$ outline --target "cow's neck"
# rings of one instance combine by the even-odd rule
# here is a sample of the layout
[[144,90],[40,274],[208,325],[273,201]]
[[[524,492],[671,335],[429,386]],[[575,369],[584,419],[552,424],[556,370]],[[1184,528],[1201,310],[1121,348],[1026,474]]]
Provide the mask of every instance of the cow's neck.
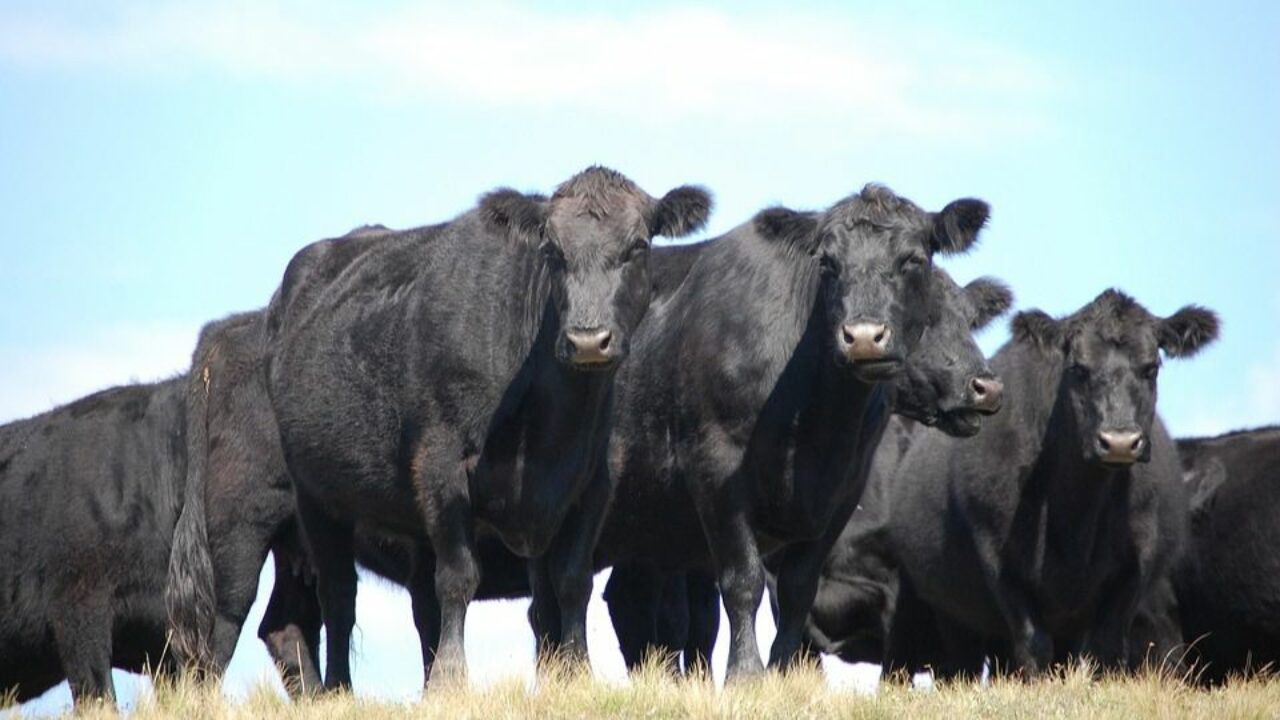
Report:
[[1049,422],[1044,451],[1038,470],[1042,477],[1047,504],[1049,537],[1072,541],[1063,551],[1072,553],[1080,560],[1087,560],[1106,525],[1106,518],[1114,511],[1123,511],[1119,504],[1126,496],[1131,470],[1127,467],[1113,467],[1085,460],[1081,449],[1080,430],[1067,406],[1067,400],[1060,394]]
[[788,439],[786,474],[791,475],[792,495],[789,504],[805,518],[824,518],[841,502],[861,493],[866,478],[865,463],[869,451],[878,440],[888,419],[888,405],[885,390],[879,383],[869,383],[859,380],[848,366],[835,361],[827,334],[831,324],[821,297],[816,297],[804,335],[765,406],[759,425],[777,427],[776,437]]
[[[547,355],[554,352],[555,340],[559,334],[561,319],[553,304],[552,291],[555,280],[538,251],[533,248],[521,246],[516,249],[518,271],[515,275],[515,282],[510,290],[510,302],[502,304],[506,307],[506,323],[501,323],[493,330],[508,334],[507,343],[522,364],[531,354]],[[535,362],[543,361],[540,356]]]

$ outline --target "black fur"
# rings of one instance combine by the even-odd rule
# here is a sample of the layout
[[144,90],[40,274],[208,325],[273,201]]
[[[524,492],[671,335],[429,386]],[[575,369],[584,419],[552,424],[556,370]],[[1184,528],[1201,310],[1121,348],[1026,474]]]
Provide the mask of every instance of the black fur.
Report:
[[[1280,529],[1280,427],[1267,427],[1209,438],[1181,439],[1177,445],[1190,495],[1190,543],[1173,577],[1173,597],[1161,596],[1144,605],[1142,619],[1152,628],[1153,646],[1165,653],[1172,642],[1182,646],[1200,681],[1217,684],[1227,681],[1232,675],[1259,672],[1280,664],[1280,616],[1274,610],[1280,602],[1280,573],[1276,572]],[[1168,627],[1177,634],[1170,642]]]
[[34,698],[66,678],[76,701],[113,697],[111,667],[139,672],[148,666],[166,674],[174,669],[165,654],[165,610],[162,600],[172,529],[181,509],[185,476],[184,427],[186,377],[179,377],[160,383],[118,387],[95,394],[43,414],[0,427],[0,690],[16,689],[16,701]]

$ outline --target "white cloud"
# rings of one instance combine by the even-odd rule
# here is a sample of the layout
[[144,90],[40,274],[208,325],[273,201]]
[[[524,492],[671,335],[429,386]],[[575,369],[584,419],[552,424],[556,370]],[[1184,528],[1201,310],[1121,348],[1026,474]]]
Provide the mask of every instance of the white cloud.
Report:
[[337,82],[364,96],[398,101],[462,101],[493,109],[555,109],[643,117],[648,123],[693,117],[775,122],[790,117],[829,118],[854,132],[872,130],[934,134],[978,133],[990,136],[1035,131],[1048,123],[1038,105],[1054,85],[1045,67],[986,38],[972,38],[918,27],[885,27],[833,12],[664,8],[610,15],[594,12],[571,15],[500,2],[396,8],[373,15],[316,11],[312,6],[288,2],[179,3],[130,7],[90,21],[68,19],[45,10],[35,13],[0,12],[0,57],[20,64],[82,68],[113,67],[146,72],[207,71],[333,88]]
[[159,380],[186,370],[200,329],[198,325],[163,323],[126,323],[100,329],[78,339],[41,346],[19,346],[0,343],[0,367],[5,368],[4,391],[0,396],[0,422],[6,422],[38,413],[104,388],[131,382]]

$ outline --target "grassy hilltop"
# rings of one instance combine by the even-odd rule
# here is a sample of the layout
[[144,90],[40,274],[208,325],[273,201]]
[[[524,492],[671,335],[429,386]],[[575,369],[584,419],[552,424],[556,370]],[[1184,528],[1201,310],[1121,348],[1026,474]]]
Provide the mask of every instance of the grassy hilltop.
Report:
[[[1280,678],[1270,677],[1235,682],[1216,690],[1197,689],[1176,678],[1154,674],[1096,680],[1084,669],[1060,672],[1035,683],[1003,679],[985,687],[971,683],[941,685],[931,690],[912,690],[900,684],[883,683],[875,695],[830,690],[818,671],[799,671],[783,677],[772,673],[761,680],[719,691],[706,682],[673,680],[653,669],[618,685],[560,673],[543,673],[535,689],[518,680],[467,689],[448,688],[432,691],[422,700],[411,705],[337,695],[290,704],[265,685],[242,701],[229,701],[209,686],[158,684],[155,694],[140,699],[131,716],[144,720],[160,718],[284,720],[298,718],[370,720],[408,718],[619,718],[715,717],[738,718],[1097,718],[1280,718]],[[115,717],[115,710],[106,705],[81,712],[84,718]]]

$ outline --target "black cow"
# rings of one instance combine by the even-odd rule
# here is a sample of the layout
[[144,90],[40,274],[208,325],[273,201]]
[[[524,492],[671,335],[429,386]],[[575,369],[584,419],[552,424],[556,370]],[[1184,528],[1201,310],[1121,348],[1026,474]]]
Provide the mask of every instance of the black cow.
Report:
[[[276,575],[259,634],[276,664],[282,669],[286,688],[293,694],[318,689],[320,613],[309,562],[291,541],[295,507],[262,368],[264,311],[239,315],[205,326],[192,359],[193,397],[188,437],[189,471],[188,499],[179,523],[171,560],[168,598],[177,657],[215,675],[226,667],[250,605],[266,552],[273,552]],[[530,595],[526,562],[506,549],[497,538],[483,536],[476,538],[481,575],[475,599],[523,598]],[[404,538],[380,536],[364,527],[355,528],[355,558],[360,565],[402,586],[408,585],[417,548]],[[653,297],[662,298],[682,280],[700,246],[656,247],[651,254]],[[344,238],[373,238],[391,232],[378,224],[355,229]],[[439,635],[433,632],[422,640],[433,652]]]
[[[972,334],[1009,309],[1013,296],[1003,285],[982,278],[961,289],[943,270],[935,269],[929,323],[915,352],[907,358],[903,373],[893,381],[892,410],[957,436],[970,436],[977,430],[980,416],[998,409],[998,397],[990,392],[998,387]],[[666,573],[639,563],[621,563],[614,566],[605,595],[627,667],[634,668],[648,652],[657,652],[676,662],[682,654],[686,671],[707,663],[719,625],[719,596],[713,577],[704,572]],[[884,451],[876,452],[878,464]]]
[[1057,321],[1038,311],[1020,313],[1012,323],[1014,338],[993,357],[992,366],[1005,382],[1011,404],[976,438],[963,444],[933,433],[910,446],[890,487],[889,537],[900,568],[898,607],[888,641],[887,666],[901,665],[901,632],[920,625],[904,609],[919,601],[932,610],[946,648],[972,647],[969,660],[949,669],[953,673],[977,673],[985,651],[1004,653],[1014,668],[1033,674],[1071,653],[1091,656],[1108,668],[1126,663],[1130,627],[1141,598],[1169,569],[1184,540],[1185,528],[1176,451],[1155,411],[1160,351],[1170,357],[1190,356],[1217,337],[1218,322],[1214,313],[1191,305],[1164,319],[1155,316],[1125,294],[1109,289],[1076,313]]
[[[1189,647],[1188,660],[1196,663],[1199,678],[1210,683],[1224,682],[1231,674],[1254,671],[1280,662],[1280,552],[1280,457],[1280,427],[1270,427],[1213,437],[1179,440],[1177,446],[1190,492],[1190,541],[1186,555],[1174,575],[1174,599],[1164,598],[1165,610],[1172,610],[1174,626],[1180,619],[1181,637]],[[1155,612],[1157,646],[1168,646],[1160,642],[1161,612]]]
[[43,414],[0,427],[0,694],[15,687],[18,702],[33,698],[66,679],[77,704],[92,697],[114,697],[110,668],[173,670],[166,656],[165,612],[162,595],[172,533],[180,511],[185,480],[184,426],[186,378],[179,377],[159,383],[123,386],[99,392]]
[[[705,191],[683,186],[657,201],[617,172],[593,166],[561,185],[550,199],[500,189],[481,198],[479,207],[446,224],[387,235],[316,243],[295,255],[268,310],[266,355],[268,386],[289,470],[296,488],[299,518],[316,568],[327,637],[325,687],[349,686],[349,636],[355,618],[354,527],[419,538],[409,584],[428,677],[434,664],[445,677],[464,675],[463,620],[479,580],[475,535],[494,534],[516,554],[532,558],[549,582],[533,594],[553,593],[561,610],[565,653],[585,657],[585,608],[591,585],[591,553],[610,489],[594,472],[607,443],[613,376],[650,301],[648,250],[653,235],[681,236],[704,224],[711,202]],[[432,653],[428,640],[439,632],[439,652]]]
[[[635,338],[635,361],[621,370],[615,440],[610,450],[609,472],[618,489],[597,549],[598,565],[642,561],[667,571],[714,567],[731,619],[730,679],[762,670],[754,629],[754,613],[764,589],[763,553],[787,549],[781,565],[782,626],[770,662],[786,667],[795,652],[822,558],[857,502],[862,444],[873,440],[887,415],[887,393],[880,383],[896,376],[928,323],[932,255],[968,249],[988,215],[986,205],[977,200],[958,200],[939,213],[929,213],[882,187],[870,186],[819,214],[774,208],[702,247],[679,287],[653,310]],[[532,614],[536,634],[556,637],[554,608],[538,604],[536,592]]]

